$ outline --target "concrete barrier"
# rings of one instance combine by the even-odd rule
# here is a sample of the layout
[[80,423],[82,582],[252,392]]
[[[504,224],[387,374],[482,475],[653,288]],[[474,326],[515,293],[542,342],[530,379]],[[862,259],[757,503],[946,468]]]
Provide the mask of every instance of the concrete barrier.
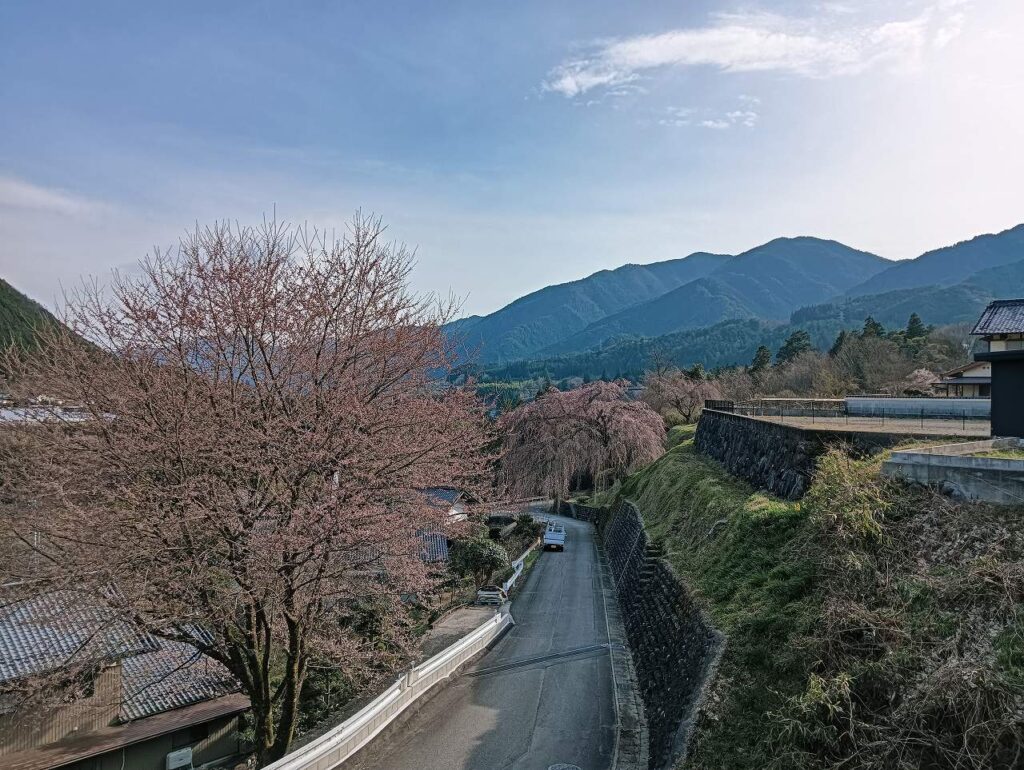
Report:
[[456,672],[466,662],[486,648],[514,623],[510,614],[498,612],[495,616],[473,632],[441,652],[407,672],[397,681],[363,709],[324,735],[268,766],[263,770],[333,770],[363,747],[409,706],[433,687]]
[[995,450],[1024,450],[1024,441],[1014,437],[893,452],[881,467],[883,475],[935,487],[941,491],[961,499],[983,501],[1007,505],[1024,505],[1024,461],[1017,459],[987,457],[982,454]]

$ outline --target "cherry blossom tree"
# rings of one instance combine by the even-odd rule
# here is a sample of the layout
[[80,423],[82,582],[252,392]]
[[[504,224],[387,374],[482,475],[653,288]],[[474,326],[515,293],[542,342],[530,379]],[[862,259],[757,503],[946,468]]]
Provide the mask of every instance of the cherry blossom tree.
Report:
[[661,417],[643,402],[626,400],[626,382],[598,382],[569,391],[549,390],[530,403],[521,406],[503,416],[499,422],[499,431],[504,439],[504,452],[500,463],[502,479],[513,493],[523,495],[544,494],[559,498],[582,486],[589,485],[604,488],[617,478],[657,458],[663,451],[664,429]]
[[[448,386],[445,376],[455,359],[440,329],[453,308],[409,293],[410,252],[385,240],[380,219],[357,216],[342,240],[272,222],[254,229],[220,225],[190,233],[176,250],[146,258],[138,276],[116,276],[108,291],[91,284],[67,299],[67,329],[44,328],[38,356],[7,355],[14,395],[52,393],[83,410],[73,424],[55,412],[11,430],[1,462],[8,508],[0,519],[0,581],[26,592],[70,588],[100,597],[147,632],[193,645],[231,670],[250,699],[258,760],[263,763],[285,755],[293,737],[309,665],[326,663],[352,673],[380,668],[402,652],[404,614],[399,596],[427,585],[417,531],[444,525],[446,514],[419,491],[436,485],[480,487],[487,474],[485,414],[469,391]],[[365,635],[365,613],[375,606],[373,639]]]
[[688,423],[694,422],[699,415],[705,400],[722,398],[721,389],[714,381],[696,377],[677,369],[671,369],[661,372],[650,372],[644,380],[645,387],[643,399],[654,410],[663,414],[670,410],[674,410]]

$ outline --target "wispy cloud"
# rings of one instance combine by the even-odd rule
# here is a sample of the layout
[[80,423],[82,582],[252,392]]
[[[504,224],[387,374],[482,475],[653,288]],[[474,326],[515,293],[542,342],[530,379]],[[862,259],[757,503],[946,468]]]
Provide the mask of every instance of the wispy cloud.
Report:
[[0,176],[0,208],[40,211],[69,216],[86,216],[101,213],[109,208],[105,203],[78,196],[59,189],[44,187],[11,176]]
[[615,88],[635,83],[650,71],[671,67],[710,67],[726,72],[779,72],[807,78],[824,78],[855,74],[880,65],[903,70],[918,67],[929,44],[940,47],[957,35],[963,23],[963,13],[947,0],[940,0],[909,19],[862,24],[851,23],[831,12],[827,18],[799,18],[770,13],[745,13],[715,14],[707,25],[597,43],[582,55],[559,64],[543,83],[544,90],[575,97],[597,88]]
[[741,94],[739,98],[742,108],[722,112],[706,109],[700,109],[688,107],[671,107],[666,110],[666,116],[657,121],[659,125],[677,127],[696,127],[717,130],[725,130],[738,126],[753,128],[761,117],[753,107],[761,103],[759,98]]

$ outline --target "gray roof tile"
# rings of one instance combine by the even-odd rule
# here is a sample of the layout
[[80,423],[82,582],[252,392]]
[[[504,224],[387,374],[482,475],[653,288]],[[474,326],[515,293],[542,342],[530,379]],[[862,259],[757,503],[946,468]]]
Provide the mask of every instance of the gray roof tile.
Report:
[[122,663],[123,673],[122,685],[123,697],[119,716],[122,721],[129,721],[200,702],[238,691],[238,684],[223,665],[204,655],[190,645],[161,639],[158,650],[124,659]]
[[1024,299],[995,300],[986,307],[974,328],[972,333],[976,335],[1024,333]]
[[[238,684],[224,666],[201,653],[190,644],[162,639],[136,629],[119,617],[112,608],[85,594],[67,590],[59,590],[25,599],[13,600],[0,605],[0,683],[11,681],[60,669],[120,660],[122,667],[122,700],[119,717],[123,721],[130,721],[218,697],[239,690]],[[198,641],[202,633],[192,629]]]
[[38,595],[29,599],[0,603],[0,683],[43,673],[60,668],[88,665],[157,649],[155,641],[117,617],[112,610],[87,595],[65,590],[60,590]]

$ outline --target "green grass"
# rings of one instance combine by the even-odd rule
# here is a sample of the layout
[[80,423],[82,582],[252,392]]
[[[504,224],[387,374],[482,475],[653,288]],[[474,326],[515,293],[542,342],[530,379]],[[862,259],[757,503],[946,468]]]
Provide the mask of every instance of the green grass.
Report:
[[971,456],[990,458],[995,459],[1024,460],[1024,449],[998,449],[977,453]]
[[749,485],[728,475],[718,464],[694,452],[691,435],[649,467],[627,479],[621,492],[642,510],[649,537],[665,549],[666,558],[729,641],[719,669],[719,680],[737,683],[714,705],[716,724],[728,725],[728,729],[700,732],[692,762],[694,767],[762,768],[771,760],[770,748],[761,742],[768,730],[768,713],[780,709],[786,698],[802,692],[811,661],[795,640],[810,632],[821,612],[822,596],[816,589],[817,567],[807,514],[799,503],[781,501],[754,491]]
[[638,505],[650,535],[727,641],[719,670],[696,727],[687,769],[820,768],[1005,767],[1024,738],[1024,728],[1012,715],[1024,712],[1024,555],[1019,531],[1024,509],[961,503],[880,477],[883,455],[857,460],[835,450],[820,458],[814,482],[803,502],[784,502],[758,492],[694,450],[691,432],[656,462],[625,480],[618,493]]

